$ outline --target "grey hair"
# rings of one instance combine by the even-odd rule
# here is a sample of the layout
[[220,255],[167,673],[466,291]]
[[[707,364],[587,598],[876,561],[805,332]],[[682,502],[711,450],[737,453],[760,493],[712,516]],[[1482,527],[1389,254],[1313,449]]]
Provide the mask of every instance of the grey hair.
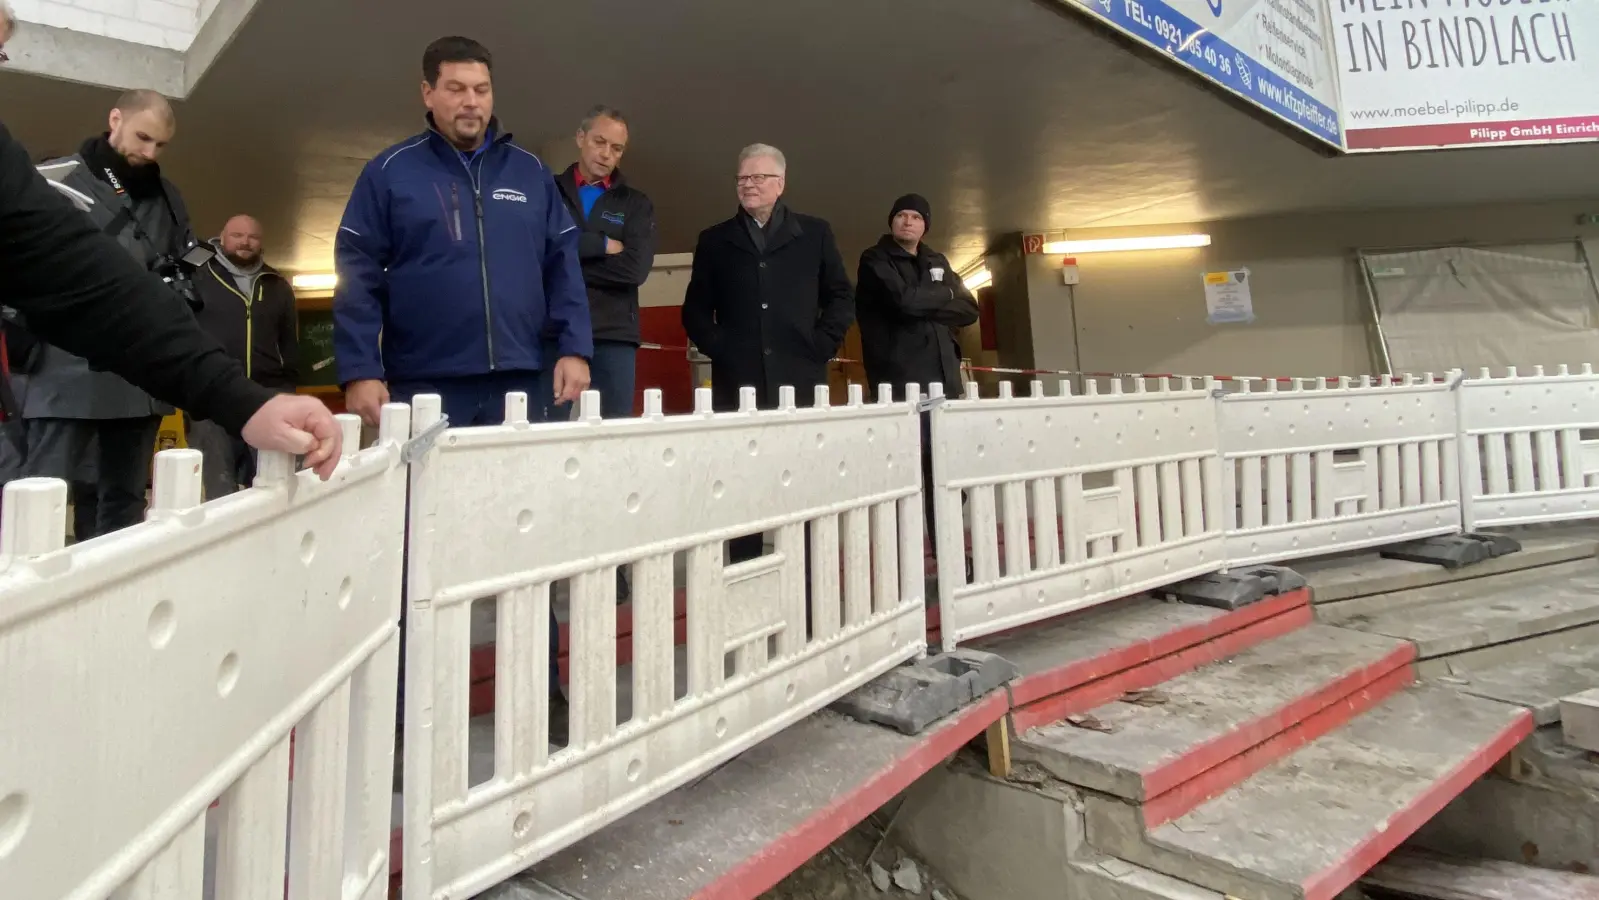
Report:
[[786,173],[786,158],[780,150],[773,146],[767,144],[755,143],[744,148],[739,154],[738,161],[740,165],[749,160],[760,157],[770,158],[775,164],[781,174]]
[[623,114],[618,109],[602,104],[597,104],[589,109],[580,122],[580,131],[588,132],[599,118],[609,118],[625,126],[627,122]]
[[14,12],[10,3],[5,0],[0,0],[0,25],[3,25],[14,34],[17,29],[18,23]]

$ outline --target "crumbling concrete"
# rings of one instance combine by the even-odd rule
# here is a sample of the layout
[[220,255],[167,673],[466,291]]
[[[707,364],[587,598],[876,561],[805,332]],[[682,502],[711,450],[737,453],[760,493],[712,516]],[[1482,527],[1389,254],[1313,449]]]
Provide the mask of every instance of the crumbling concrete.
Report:
[[1069,857],[1082,852],[1083,836],[1079,794],[1059,785],[1043,773],[1018,766],[1011,780],[993,778],[972,758],[960,757],[948,766],[931,772],[905,795],[904,807],[898,812],[892,837],[925,861],[958,892],[973,899],[992,898],[1010,900],[1059,900],[1063,896],[1085,896],[1063,888],[1069,876]]

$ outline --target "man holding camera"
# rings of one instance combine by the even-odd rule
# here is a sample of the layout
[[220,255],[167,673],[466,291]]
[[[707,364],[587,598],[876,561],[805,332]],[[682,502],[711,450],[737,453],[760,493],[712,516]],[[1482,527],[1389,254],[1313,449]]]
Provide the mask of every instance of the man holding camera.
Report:
[[[28,477],[58,477],[74,482],[75,536],[81,541],[143,521],[151,461],[161,418],[174,410],[121,378],[59,348],[43,344],[26,361],[12,360],[24,445],[21,473]],[[197,246],[181,196],[161,175],[156,160],[175,134],[175,116],[167,100],[155,91],[137,90],[123,94],[109,114],[109,131],[85,142],[77,154],[39,165],[39,173],[69,190],[94,225],[129,253],[138,264],[168,281],[172,305],[196,304],[188,264],[179,261]]]

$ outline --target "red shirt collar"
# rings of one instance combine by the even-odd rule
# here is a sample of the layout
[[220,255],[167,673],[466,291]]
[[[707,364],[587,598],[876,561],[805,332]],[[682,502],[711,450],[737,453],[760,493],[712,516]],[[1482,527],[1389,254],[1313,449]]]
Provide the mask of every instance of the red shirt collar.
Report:
[[591,183],[605,190],[609,190],[612,186],[612,176],[608,176],[599,182],[589,182],[585,177],[580,167],[574,169],[575,184],[580,188]]

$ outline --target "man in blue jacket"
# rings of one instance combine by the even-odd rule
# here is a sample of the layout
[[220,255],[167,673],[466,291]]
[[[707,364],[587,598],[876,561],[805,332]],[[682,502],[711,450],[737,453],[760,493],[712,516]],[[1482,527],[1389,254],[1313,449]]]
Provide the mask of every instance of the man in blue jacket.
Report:
[[[525,391],[534,404],[574,401],[589,384],[588,360],[593,352],[589,307],[577,251],[579,235],[549,169],[500,129],[493,116],[492,59],[486,47],[465,37],[444,37],[432,43],[423,54],[422,95],[429,129],[388,149],[367,164],[353,190],[336,238],[337,286],[334,299],[334,356],[349,410],[375,425],[383,403],[436,392],[453,426],[501,424],[506,392]],[[559,742],[565,719],[557,668],[557,632],[552,612],[550,634],[551,734]],[[553,366],[553,397],[537,396],[540,370]],[[552,334],[556,360],[541,354],[541,338]]]
[[[447,416],[457,425],[498,423],[506,391],[527,391],[533,401],[571,402],[588,386],[588,362],[593,350],[588,304],[578,254],[579,235],[549,169],[500,130],[493,113],[490,53],[481,44],[459,36],[437,39],[424,53],[422,93],[429,129],[390,148],[368,163],[352,191],[336,240],[337,287],[334,302],[336,364],[349,409],[372,424],[390,395],[403,402],[420,393],[440,393]],[[552,365],[554,397],[535,397],[539,371]],[[548,324],[559,358],[543,359],[540,336]]]

